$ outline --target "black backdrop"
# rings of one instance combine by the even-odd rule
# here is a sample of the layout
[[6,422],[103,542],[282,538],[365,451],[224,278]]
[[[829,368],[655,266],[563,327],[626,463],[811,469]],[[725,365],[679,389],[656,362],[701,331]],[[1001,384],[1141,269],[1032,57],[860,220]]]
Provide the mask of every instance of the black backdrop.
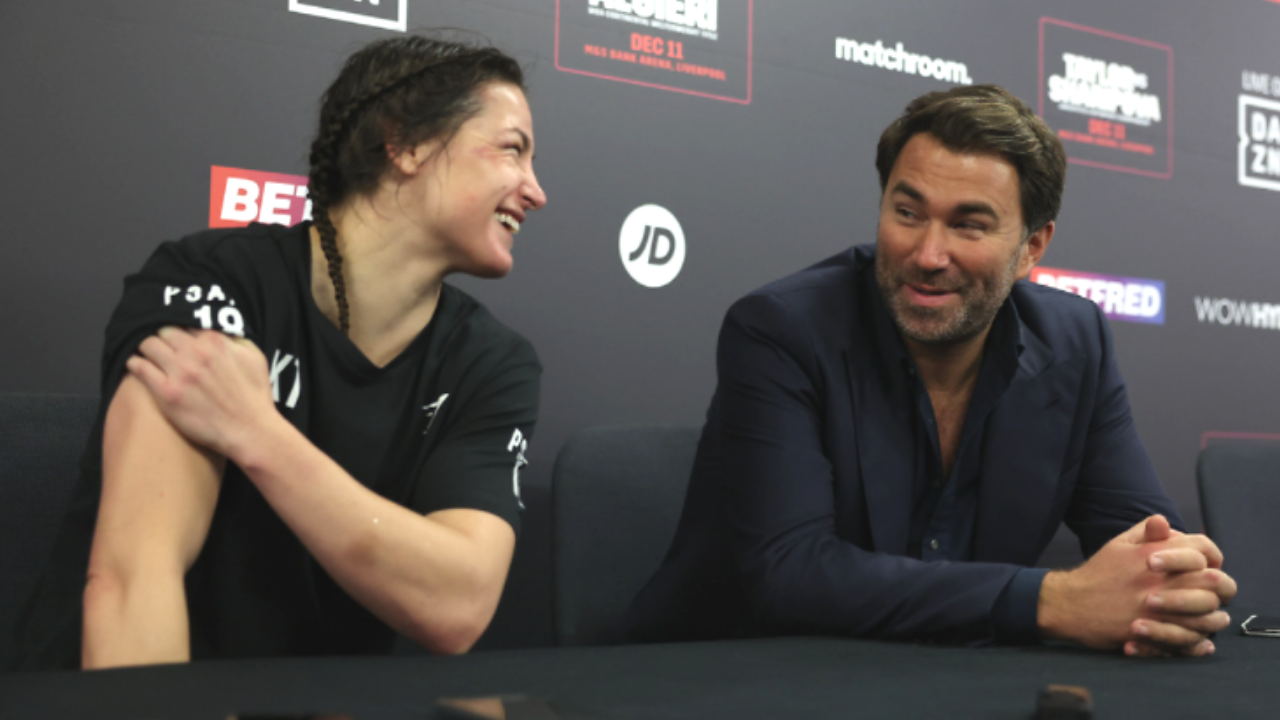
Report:
[[[755,2],[747,0],[367,0],[67,0],[0,4],[0,215],[4,220],[0,291],[0,390],[95,393],[100,337],[124,277],[160,242],[208,226],[225,196],[212,168],[232,168],[264,189],[262,173],[302,175],[318,97],[347,54],[372,39],[400,31],[352,19],[416,28],[451,26],[479,31],[528,65],[538,150],[537,171],[551,202],[529,220],[516,242],[516,270],[504,281],[455,280],[536,344],[546,368],[542,417],[525,474],[526,528],[495,631],[506,645],[550,643],[548,483],[555,452],[572,431],[598,423],[644,421],[699,423],[713,387],[713,349],[720,318],[733,298],[873,235],[878,194],[873,164],[875,138],[911,97],[966,79],[1002,84],[1034,106],[1062,133],[1073,159],[1059,229],[1045,262],[1115,311],[1112,325],[1141,433],[1170,492],[1192,525],[1199,525],[1193,462],[1202,442],[1280,432],[1280,387],[1270,381],[1280,325],[1280,292],[1273,281],[1280,194],[1280,72],[1280,4],[1267,0],[969,0],[963,4],[906,0]],[[647,288],[627,273],[619,246],[638,247],[645,224],[665,228],[664,243],[682,243],[683,265],[668,285]],[[1123,299],[1159,291],[1162,323],[1143,316]],[[651,203],[675,216],[678,230],[641,213],[620,240],[624,219]],[[675,249],[665,244],[638,258],[641,266]],[[1061,84],[1075,78],[1064,102]]]

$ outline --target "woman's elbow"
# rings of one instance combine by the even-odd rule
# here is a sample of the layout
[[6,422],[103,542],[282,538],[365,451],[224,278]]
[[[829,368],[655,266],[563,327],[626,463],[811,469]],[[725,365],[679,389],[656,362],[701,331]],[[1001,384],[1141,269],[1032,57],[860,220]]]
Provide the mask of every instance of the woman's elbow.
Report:
[[410,630],[411,638],[434,654],[455,655],[467,653],[486,631],[496,609],[496,600],[491,602],[486,598],[467,598],[451,600],[447,609],[435,608],[435,612],[424,613],[423,617],[412,619]]
[[117,574],[100,569],[91,568],[87,574],[85,586],[82,595],[82,605],[84,621],[87,627],[117,609],[123,604],[124,590],[124,583]]

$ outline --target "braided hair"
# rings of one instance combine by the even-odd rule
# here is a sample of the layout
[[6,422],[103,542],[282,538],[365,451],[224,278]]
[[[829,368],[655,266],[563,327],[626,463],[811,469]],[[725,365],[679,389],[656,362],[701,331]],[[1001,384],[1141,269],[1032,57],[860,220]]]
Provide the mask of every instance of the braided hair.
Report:
[[504,82],[523,88],[523,73],[518,63],[495,48],[415,35],[377,40],[352,55],[322,97],[318,132],[310,148],[309,192],[313,218],[335,293],[341,332],[349,333],[350,316],[336,228],[329,211],[349,198],[373,192],[391,164],[387,148],[407,148],[442,137],[446,146],[463,124],[482,109],[477,93],[486,82]]

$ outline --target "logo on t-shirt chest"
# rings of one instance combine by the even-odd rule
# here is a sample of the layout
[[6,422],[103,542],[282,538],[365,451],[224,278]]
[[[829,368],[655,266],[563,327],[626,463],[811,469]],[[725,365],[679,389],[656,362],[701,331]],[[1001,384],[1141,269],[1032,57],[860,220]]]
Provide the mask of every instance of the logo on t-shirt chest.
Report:
[[270,364],[270,382],[273,400],[278,406],[281,402],[281,393],[282,387],[287,385],[289,389],[288,394],[284,402],[284,407],[291,409],[295,408],[300,397],[302,382],[302,375],[300,359],[291,354],[283,352],[277,349],[273,353]]
[[434,421],[435,418],[449,397],[449,393],[443,393],[433,402],[423,406],[424,414],[427,420],[427,427],[423,430],[423,434],[426,435]]

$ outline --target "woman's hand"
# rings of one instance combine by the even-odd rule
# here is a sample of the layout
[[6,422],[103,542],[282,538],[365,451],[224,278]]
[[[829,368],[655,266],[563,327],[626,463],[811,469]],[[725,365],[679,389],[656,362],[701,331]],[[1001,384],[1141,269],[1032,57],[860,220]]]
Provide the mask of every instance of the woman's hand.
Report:
[[145,385],[168,420],[188,439],[234,461],[255,437],[262,437],[262,426],[279,417],[272,398],[266,359],[252,342],[209,330],[190,331],[174,327],[165,327],[139,345],[139,353],[126,362],[127,369]]

